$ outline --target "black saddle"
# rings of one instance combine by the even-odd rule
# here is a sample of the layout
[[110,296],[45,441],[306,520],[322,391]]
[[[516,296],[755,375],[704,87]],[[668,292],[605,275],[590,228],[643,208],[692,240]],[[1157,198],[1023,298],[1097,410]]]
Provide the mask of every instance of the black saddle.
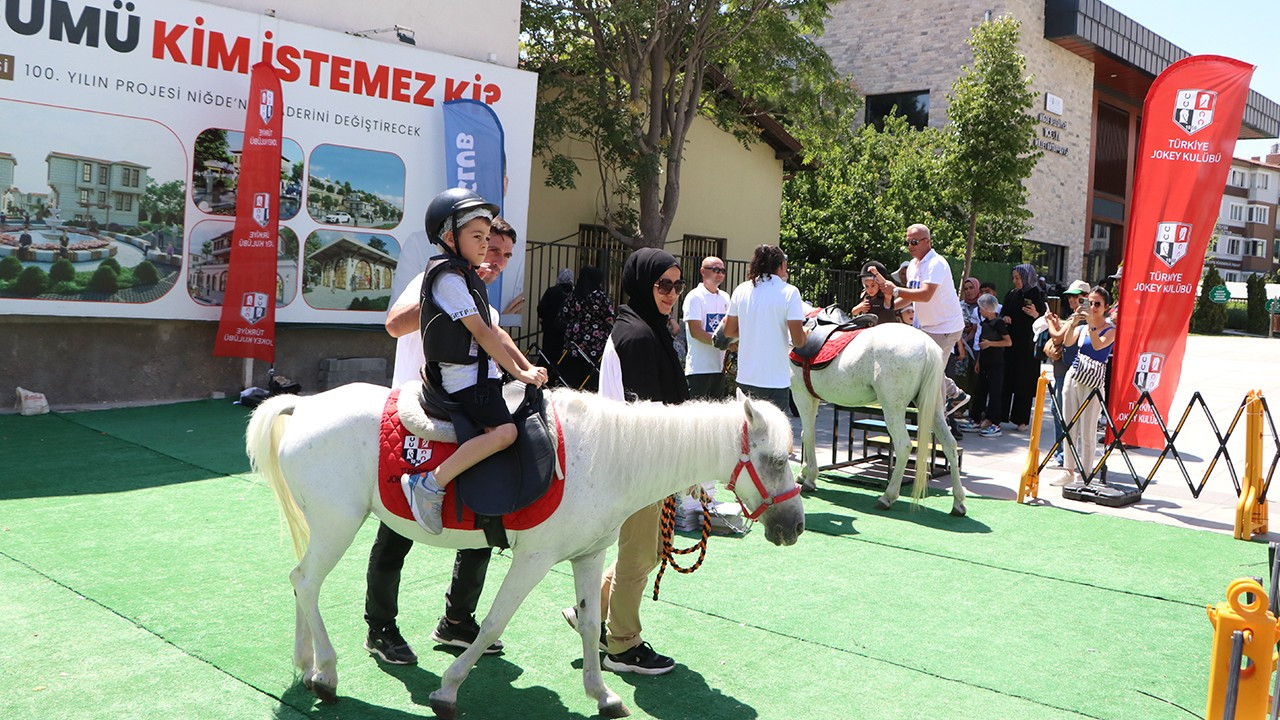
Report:
[[878,318],[873,313],[853,316],[833,304],[822,309],[815,315],[805,321],[806,341],[803,346],[793,349],[793,354],[802,359],[810,359],[816,357],[831,335],[836,332],[870,327],[877,324]]
[[[511,446],[485,459],[462,473],[455,481],[458,498],[477,515],[500,516],[525,508],[542,496],[550,486],[555,467],[555,446],[548,429],[545,398],[540,388],[512,381],[503,387],[503,397],[517,427],[517,439]],[[423,383],[420,404],[429,416],[453,422],[459,445],[485,432],[463,410],[461,405],[449,399],[439,387],[429,381]]]

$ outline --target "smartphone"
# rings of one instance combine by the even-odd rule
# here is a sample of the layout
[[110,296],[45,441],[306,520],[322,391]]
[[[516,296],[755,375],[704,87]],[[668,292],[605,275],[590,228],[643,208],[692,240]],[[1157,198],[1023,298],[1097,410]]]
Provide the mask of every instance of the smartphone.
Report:
[[1023,307],[1031,307],[1033,306],[1033,302],[1029,299],[1024,299],[1023,302]]
[[1061,309],[1061,298],[1056,296],[1047,298],[1048,309],[1056,315],[1060,315]]

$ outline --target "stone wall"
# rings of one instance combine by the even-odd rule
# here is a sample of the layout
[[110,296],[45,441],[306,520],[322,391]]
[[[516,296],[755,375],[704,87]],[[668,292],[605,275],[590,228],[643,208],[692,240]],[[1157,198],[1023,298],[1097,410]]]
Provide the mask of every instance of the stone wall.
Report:
[[[16,385],[46,394],[54,408],[106,406],[120,404],[145,404],[210,397],[213,392],[224,392],[231,401],[242,388],[242,359],[212,356],[217,323],[171,320],[96,319],[24,316],[9,316],[0,321],[0,392],[11,393]],[[304,394],[322,390],[322,361],[331,358],[373,358],[385,364],[367,363],[370,367],[384,367],[387,375],[394,362],[394,342],[380,325],[341,328],[282,325],[277,327],[276,372],[302,384]],[[254,362],[253,386],[267,387],[267,364]],[[389,377],[351,376],[351,380],[377,381],[389,385]],[[11,400],[0,400],[0,413],[9,411]]]
[[[1029,193],[1028,208],[1033,214],[1028,240],[1066,246],[1066,282],[1078,277],[1082,267],[1088,192],[1088,177],[1092,119],[1093,64],[1044,38],[1044,2],[1035,0],[958,0],[951,2],[932,0],[904,3],[893,0],[844,0],[833,5],[824,36],[819,40],[841,71],[852,75],[855,86],[863,95],[925,90],[930,92],[929,125],[940,128],[946,124],[947,96],[963,65],[972,65],[972,53],[966,43],[973,27],[982,22],[989,9],[994,17],[1008,12],[1021,22],[1022,47],[1038,98],[1031,112],[1066,124],[1065,128],[1042,122],[1037,128],[1038,137],[1068,150],[1066,155],[1047,151],[1026,183]],[[1045,92],[1063,99],[1062,116],[1045,112]]]

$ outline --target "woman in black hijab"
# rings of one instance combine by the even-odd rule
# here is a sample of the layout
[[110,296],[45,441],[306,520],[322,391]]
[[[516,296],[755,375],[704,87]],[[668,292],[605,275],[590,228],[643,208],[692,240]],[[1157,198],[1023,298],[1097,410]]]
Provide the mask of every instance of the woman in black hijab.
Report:
[[[634,252],[623,268],[622,287],[629,301],[618,308],[618,315],[601,363],[601,394],[614,399],[635,399],[677,404],[689,399],[688,387],[666,321],[684,286],[676,259],[664,251],[648,248]],[[640,607],[649,575],[659,562],[661,501],[637,511],[620,526],[617,560],[603,575],[602,608],[607,622],[601,638],[608,651],[602,665],[611,671],[658,675],[674,669],[674,659],[657,653],[641,636]],[[567,608],[562,613],[576,627],[576,608]]]
[[[689,398],[687,382],[668,327],[668,318],[684,287],[679,265],[673,256],[661,250],[646,247],[631,254],[623,268],[622,288],[628,297],[628,303],[619,307],[610,340],[621,370],[622,386],[628,399],[650,400],[676,405]],[[606,359],[602,363],[602,377],[608,373],[605,366],[611,361],[606,350]]]

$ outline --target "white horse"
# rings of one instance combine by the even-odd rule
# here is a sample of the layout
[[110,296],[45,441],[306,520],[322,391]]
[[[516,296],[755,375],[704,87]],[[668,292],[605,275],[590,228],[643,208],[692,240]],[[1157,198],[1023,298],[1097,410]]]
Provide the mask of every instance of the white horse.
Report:
[[[621,523],[637,510],[707,479],[728,480],[746,509],[761,516],[767,539],[777,545],[792,545],[803,530],[803,507],[788,460],[792,439],[789,421],[775,407],[745,400],[719,403],[692,402],[675,409],[655,403],[626,404],[567,389],[548,393],[552,413],[559,418],[565,442],[564,494],[560,505],[546,522],[526,531],[507,531],[513,561],[474,642],[443,674],[441,688],[431,694],[431,707],[440,718],[455,718],[457,691],[483,650],[499,638],[519,605],[553,565],[566,559],[572,562],[583,651],[583,683],[602,716],[621,717],[630,714],[620,698],[604,685],[597,648],[600,589],[606,548],[616,543]],[[438,536],[428,535],[415,523],[387,512],[376,489],[380,417],[389,392],[385,387],[354,383],[311,397],[284,395],[267,400],[254,412],[247,430],[246,450],[255,470],[266,478],[289,525],[299,562],[290,575],[296,598],[295,665],[303,674],[303,682],[324,700],[336,700],[336,656],[317,607],[321,584],[351,543],[370,510],[398,533],[419,542],[455,549],[487,547],[483,531],[446,530]],[[452,426],[441,422],[430,439],[453,440]]]
[[[829,365],[810,372],[810,381],[819,398],[815,398],[806,387],[803,368],[792,366],[792,395],[802,420],[802,446],[804,465],[801,476],[803,488],[815,490],[818,472],[814,432],[819,399],[842,406],[856,406],[877,402],[883,410],[885,424],[895,452],[888,486],[876,506],[887,511],[898,498],[909,454],[910,438],[906,423],[907,405],[914,400],[918,411],[917,442],[926,458],[935,433],[949,463],[953,484],[953,516],[966,515],[965,496],[958,470],[955,441],[946,426],[941,390],[945,367],[941,349],[924,333],[900,322],[869,328],[853,339]],[[921,460],[918,454],[912,497],[916,503],[926,494],[929,462]]]

